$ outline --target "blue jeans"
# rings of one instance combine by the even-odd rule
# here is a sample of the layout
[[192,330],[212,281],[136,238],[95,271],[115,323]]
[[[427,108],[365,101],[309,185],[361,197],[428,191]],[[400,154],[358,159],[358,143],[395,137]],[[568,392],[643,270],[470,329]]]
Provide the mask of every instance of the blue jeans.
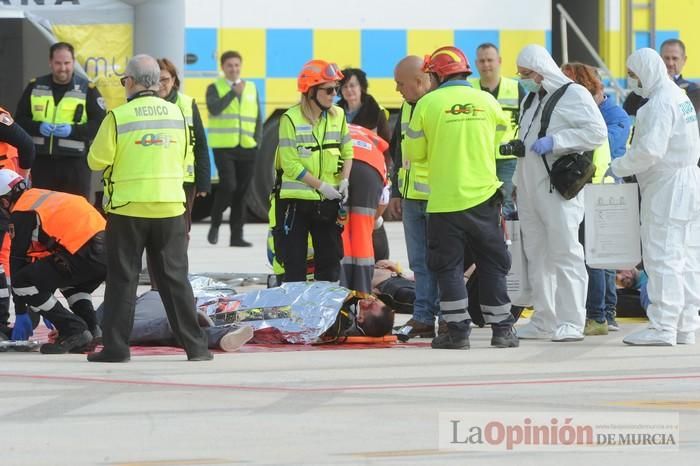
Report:
[[610,323],[615,320],[616,316],[617,295],[616,280],[616,270],[605,270],[606,289],[605,294],[605,314],[606,320]]
[[513,190],[513,184],[512,180],[517,164],[517,159],[497,159],[496,164],[498,179],[503,182],[502,189],[504,195],[503,208],[502,207],[503,215],[507,218],[511,218],[511,215],[515,212],[515,207],[512,196]]
[[617,296],[615,282],[615,270],[592,269],[586,266],[589,279],[586,306],[587,319],[591,319],[601,323],[604,322],[610,322],[615,319],[616,313]]
[[414,272],[416,286],[413,319],[426,324],[433,324],[435,316],[439,314],[439,293],[437,276],[428,269],[427,264],[427,215],[426,211],[427,201],[403,199],[402,204],[402,213],[405,238],[410,269]]

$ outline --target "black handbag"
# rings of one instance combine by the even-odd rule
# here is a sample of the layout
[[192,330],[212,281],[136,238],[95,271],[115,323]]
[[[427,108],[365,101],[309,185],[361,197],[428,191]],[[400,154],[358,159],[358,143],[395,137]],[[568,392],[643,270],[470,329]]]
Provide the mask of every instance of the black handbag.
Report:
[[[596,169],[593,163],[593,150],[580,153],[573,153],[564,155],[557,158],[550,168],[545,155],[542,155],[542,159],[550,179],[551,185],[567,200],[574,198],[593,177]],[[554,108],[556,104],[565,92],[569,85],[574,84],[570,82],[556,90],[544,106],[541,121],[541,125],[538,137],[540,138],[545,137]]]

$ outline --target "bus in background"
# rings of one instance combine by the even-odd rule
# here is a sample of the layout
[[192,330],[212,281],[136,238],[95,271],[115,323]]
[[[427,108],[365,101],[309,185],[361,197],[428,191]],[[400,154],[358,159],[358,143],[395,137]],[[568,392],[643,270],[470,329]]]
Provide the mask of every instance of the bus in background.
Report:
[[[225,0],[186,0],[186,11],[184,88],[186,93],[197,100],[206,128],[208,121],[205,95],[207,86],[220,76],[219,57],[226,50],[237,50],[242,56],[242,77],[255,82],[261,101],[264,122],[263,141],[258,154],[255,177],[248,194],[248,210],[256,217],[263,219],[267,216],[269,194],[273,181],[273,162],[277,139],[278,119],[286,109],[297,103],[296,77],[304,63],[315,57],[335,62],[341,67],[360,67],[368,74],[369,91],[382,106],[394,112],[401,106],[401,96],[395,89],[393,70],[396,63],[407,54],[423,56],[446,44],[453,44],[463,49],[472,61],[478,44],[489,41],[500,47],[506,76],[516,76],[515,58],[524,44],[535,43],[551,48],[551,2],[547,0],[476,0],[468,2],[457,0],[441,1],[438,8],[417,0],[358,0],[336,8],[319,8],[318,2],[311,0],[284,2],[273,0],[258,0],[249,6]],[[208,215],[213,196],[198,200],[193,217],[201,219]]]

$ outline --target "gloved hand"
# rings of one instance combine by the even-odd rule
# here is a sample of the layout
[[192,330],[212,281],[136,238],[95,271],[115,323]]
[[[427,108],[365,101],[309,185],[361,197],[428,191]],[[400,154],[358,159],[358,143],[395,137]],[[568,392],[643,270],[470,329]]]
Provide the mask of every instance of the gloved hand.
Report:
[[46,137],[50,137],[53,133],[55,129],[54,125],[47,122],[42,122],[39,127],[39,130],[40,134]]
[[19,341],[26,341],[29,337],[33,335],[33,327],[31,319],[28,313],[24,313],[22,314],[17,314],[16,316],[14,325],[12,333],[12,340]]
[[69,136],[71,134],[72,130],[72,126],[69,124],[64,124],[60,125],[56,125],[53,134],[56,136],[64,138]]
[[318,189],[318,190],[326,199],[333,200],[339,199],[342,197],[340,193],[331,186],[324,182],[322,182]]
[[43,321],[45,326],[50,330],[54,330],[55,327],[54,326],[50,320],[44,317],[43,316]]
[[553,147],[553,138],[550,136],[546,136],[539,139],[532,145],[531,150],[540,155],[543,155],[552,151]]
[[349,195],[349,180],[347,179],[342,179],[339,185],[339,187],[338,192],[341,194],[342,198],[342,203],[346,203],[348,199]]
[[380,216],[376,218],[374,224],[374,230],[380,229],[384,222],[384,220],[382,216]]

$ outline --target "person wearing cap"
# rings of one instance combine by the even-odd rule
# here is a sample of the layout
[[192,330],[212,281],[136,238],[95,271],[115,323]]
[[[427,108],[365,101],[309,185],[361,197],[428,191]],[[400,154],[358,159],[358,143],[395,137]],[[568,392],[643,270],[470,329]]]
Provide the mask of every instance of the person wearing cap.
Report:
[[495,153],[509,122],[497,100],[490,94],[473,88],[466,79],[471,73],[469,62],[462,51],[454,46],[440,48],[425,58],[424,69],[438,85],[435,90],[425,95],[417,102],[406,133],[405,156],[413,163],[427,162],[430,191],[428,198],[428,267],[437,274],[440,292],[440,310],[449,330],[433,338],[431,347],[439,349],[468,349],[471,319],[467,309],[467,296],[464,284],[464,256],[461,252],[470,249],[480,275],[479,287],[480,305],[486,322],[492,325],[492,345],[496,347],[518,347],[518,339],[512,327],[514,320],[510,312],[511,306],[506,287],[506,276],[510,268],[510,260],[500,223],[499,213],[503,197],[496,171]]
[[289,282],[306,281],[308,235],[311,235],[315,257],[315,267],[314,276],[315,280],[338,281],[340,277],[340,261],[343,256],[341,234],[342,228],[337,221],[340,203],[348,200],[349,178],[353,156],[353,145],[343,110],[332,103],[339,90],[338,83],[343,76],[336,64],[320,60],[311,60],[304,65],[298,77],[298,90],[301,94],[301,102],[287,110],[280,119],[279,140],[276,156],[277,177],[274,189],[276,216],[273,234],[276,250],[285,270],[284,281]]

